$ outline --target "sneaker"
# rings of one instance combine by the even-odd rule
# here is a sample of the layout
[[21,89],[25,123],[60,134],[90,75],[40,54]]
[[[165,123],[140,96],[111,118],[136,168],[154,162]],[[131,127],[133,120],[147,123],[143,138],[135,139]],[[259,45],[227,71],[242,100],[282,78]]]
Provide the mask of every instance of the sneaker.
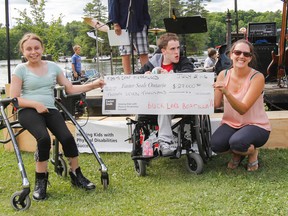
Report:
[[159,149],[162,155],[162,156],[166,157],[164,156],[172,156],[174,153],[174,151],[169,144],[169,143],[163,141],[159,141],[160,149]]
[[77,186],[75,187],[83,188],[87,190],[91,190],[96,188],[96,186],[85,177],[83,175],[79,166],[75,171],[75,173],[74,173],[70,171],[69,174],[71,178],[71,181],[72,185]]

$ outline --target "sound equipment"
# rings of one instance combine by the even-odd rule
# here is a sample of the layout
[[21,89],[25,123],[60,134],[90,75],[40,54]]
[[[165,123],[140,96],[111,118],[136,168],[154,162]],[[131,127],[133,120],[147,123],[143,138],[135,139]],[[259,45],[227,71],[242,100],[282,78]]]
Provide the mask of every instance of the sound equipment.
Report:
[[259,71],[266,77],[267,75],[267,69],[269,65],[272,60],[272,57],[271,52],[273,51],[277,53],[278,47],[276,44],[254,44],[254,48],[257,59],[257,65],[255,69]]
[[184,34],[199,33],[203,33],[207,32],[207,25],[206,18],[202,18],[201,16],[183,17],[178,17],[174,16],[173,18],[164,18],[164,23],[166,30],[166,32],[169,32],[179,34]]
[[240,31],[237,36],[237,33],[231,32],[231,42],[232,44],[238,40],[243,39],[245,39],[245,34],[244,33],[240,33]]
[[252,43],[264,42],[265,41],[267,43],[276,43],[277,30],[276,27],[276,22],[269,22],[265,23],[249,23],[248,28],[248,41]]

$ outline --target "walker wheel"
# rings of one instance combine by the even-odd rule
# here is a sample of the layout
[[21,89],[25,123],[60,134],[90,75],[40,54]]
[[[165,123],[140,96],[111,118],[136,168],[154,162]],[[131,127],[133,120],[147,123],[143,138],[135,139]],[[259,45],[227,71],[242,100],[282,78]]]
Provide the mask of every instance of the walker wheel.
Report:
[[22,193],[22,191],[18,191],[14,193],[11,197],[10,202],[12,206],[15,210],[22,211],[26,210],[30,207],[31,203],[31,199],[30,199],[29,195],[26,196],[24,201],[22,202],[19,201],[19,198]]
[[191,152],[187,154],[187,161],[186,166],[189,172],[196,174],[201,174],[203,172],[203,168],[204,164],[202,157],[198,154],[193,152]]
[[104,190],[106,190],[107,189],[109,184],[109,180],[108,173],[103,173],[105,172],[101,173],[101,182],[103,186]]
[[57,174],[60,176],[64,177],[68,177],[67,176],[68,171],[66,162],[62,156],[59,156],[59,159],[58,159],[60,163],[61,164],[58,164],[57,170]]
[[103,179],[102,182],[104,190],[106,190],[108,187],[108,180],[107,179]]
[[61,156],[59,156],[58,159],[58,164],[56,168],[55,161],[56,160],[52,159],[50,160],[53,165],[54,165],[54,169],[57,175],[63,177],[67,177],[68,170],[67,168],[67,164],[63,157]]
[[145,176],[146,174],[146,168],[147,162],[143,160],[134,160],[134,164],[135,170],[138,176]]

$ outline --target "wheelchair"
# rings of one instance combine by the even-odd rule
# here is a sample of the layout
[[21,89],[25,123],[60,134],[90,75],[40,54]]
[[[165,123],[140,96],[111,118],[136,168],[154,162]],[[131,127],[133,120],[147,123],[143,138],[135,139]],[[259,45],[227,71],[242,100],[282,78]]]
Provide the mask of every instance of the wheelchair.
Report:
[[[209,115],[186,115],[182,116],[175,116],[172,122],[172,129],[174,137],[174,143],[177,143],[176,149],[173,155],[168,157],[172,159],[179,159],[184,153],[187,157],[186,167],[189,172],[195,174],[200,174],[203,172],[204,164],[210,160],[212,156],[212,151],[210,146],[211,134],[211,124]],[[135,170],[138,176],[146,176],[146,167],[147,167],[152,159],[162,156],[159,150],[159,145],[157,141],[157,133],[158,129],[157,120],[157,115],[140,115],[134,120],[128,117],[127,119],[129,141],[132,145],[131,157],[134,163]],[[144,143],[149,140],[152,152],[148,155],[143,153]],[[154,139],[150,139],[152,135]]]
[[[0,140],[0,143],[5,144],[11,141],[13,146],[14,151],[18,162],[18,166],[21,174],[22,180],[22,190],[16,192],[11,196],[10,203],[15,210],[21,211],[29,209],[31,204],[31,200],[29,196],[30,192],[30,186],[23,162],[18,143],[16,137],[23,133],[26,129],[21,126],[18,121],[15,113],[8,117],[5,110],[9,104],[12,104],[14,108],[18,108],[18,102],[16,98],[5,98],[0,100],[0,130],[7,128],[9,138],[4,140]],[[61,101],[61,96],[70,97],[66,95],[64,91],[64,87],[60,86],[56,88],[56,101],[55,99],[56,106],[62,114],[64,119],[71,121],[78,131],[83,137],[85,141],[88,145],[94,155],[100,166],[99,170],[101,173],[101,182],[104,188],[107,189],[109,182],[108,170],[102,159],[93,144],[79,124],[68,110]],[[58,176],[66,177],[68,172],[67,165],[66,161],[64,159],[62,154],[59,149],[59,141],[54,137],[52,148],[50,160],[54,167],[54,170]],[[77,95],[71,95],[71,97],[75,97]],[[18,129],[16,133],[13,129]]]

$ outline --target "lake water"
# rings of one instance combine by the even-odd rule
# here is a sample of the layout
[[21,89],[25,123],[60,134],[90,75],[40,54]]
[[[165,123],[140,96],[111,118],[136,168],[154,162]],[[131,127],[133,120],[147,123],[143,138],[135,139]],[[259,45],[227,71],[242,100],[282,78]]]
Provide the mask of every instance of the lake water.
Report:
[[[99,68],[100,74],[105,75],[119,74],[123,73],[121,62],[114,62],[111,70],[111,65],[110,61],[100,61],[99,64]],[[0,88],[2,89],[8,82],[8,73],[7,60],[0,60]],[[91,69],[98,70],[97,63],[95,62],[82,61],[82,66],[83,70],[87,70]],[[59,62],[55,62],[62,68],[63,68],[63,71],[68,70],[66,71],[71,71],[71,62],[63,63]],[[13,71],[17,64],[21,63],[21,60],[11,60],[10,63],[10,67],[11,73],[12,75]]]

